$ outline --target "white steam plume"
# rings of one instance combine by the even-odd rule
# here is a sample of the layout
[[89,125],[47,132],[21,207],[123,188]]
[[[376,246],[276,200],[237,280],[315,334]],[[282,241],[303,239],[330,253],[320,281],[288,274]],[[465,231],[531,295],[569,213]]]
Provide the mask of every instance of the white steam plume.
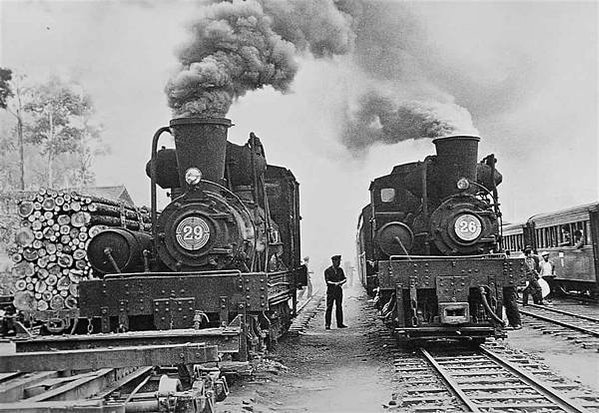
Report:
[[357,110],[347,110],[342,137],[343,142],[350,151],[356,156],[360,156],[365,149],[376,143],[392,144],[411,139],[432,138],[454,134],[479,134],[473,125],[470,113],[464,108],[452,102],[441,102],[437,100],[411,100],[397,101],[392,97],[376,91],[370,91],[359,98]]

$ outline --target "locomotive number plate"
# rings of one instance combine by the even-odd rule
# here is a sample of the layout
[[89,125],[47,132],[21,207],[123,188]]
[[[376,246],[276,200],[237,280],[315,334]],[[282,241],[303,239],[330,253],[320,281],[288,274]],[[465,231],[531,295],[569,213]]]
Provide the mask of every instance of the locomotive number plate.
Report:
[[199,217],[193,216],[189,216],[180,221],[176,229],[176,239],[179,245],[185,249],[193,251],[198,250],[205,246],[210,237],[210,229],[206,221]]
[[467,241],[471,241],[477,239],[480,235],[482,231],[482,226],[481,222],[478,217],[471,214],[463,214],[458,217],[455,222],[454,229],[457,236],[462,240]]

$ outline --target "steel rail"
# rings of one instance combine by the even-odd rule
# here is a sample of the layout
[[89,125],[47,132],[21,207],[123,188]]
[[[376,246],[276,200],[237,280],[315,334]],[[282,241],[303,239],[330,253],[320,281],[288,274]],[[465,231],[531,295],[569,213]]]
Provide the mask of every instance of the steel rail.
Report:
[[443,380],[447,383],[450,388],[452,392],[456,394],[463,404],[467,406],[470,412],[482,412],[476,405],[464,392],[460,387],[459,383],[458,383],[452,378],[450,373],[435,360],[428,351],[423,348],[419,348],[419,350],[424,356],[428,361],[436,370],[441,376]]
[[315,291],[314,291],[312,295],[308,298],[298,307],[297,312],[298,314],[305,308],[307,304],[313,300],[319,293],[320,295],[320,289]]
[[545,306],[534,304],[528,304],[527,306],[544,310],[551,312],[557,313],[570,316],[576,318],[578,318],[594,322],[599,323],[599,319],[584,315],[573,313],[568,311],[562,310],[552,307]]
[[574,413],[576,412],[583,413],[588,411],[582,406],[563,395],[548,384],[531,374],[522,370],[520,367],[509,361],[485,347],[481,345],[480,351],[492,360],[504,368],[552,402],[565,411]]
[[558,320],[538,314],[533,313],[525,310],[520,309],[520,313],[545,321],[559,325],[568,328],[588,334],[595,337],[599,337],[599,331],[591,330],[587,328],[579,326],[566,322]]

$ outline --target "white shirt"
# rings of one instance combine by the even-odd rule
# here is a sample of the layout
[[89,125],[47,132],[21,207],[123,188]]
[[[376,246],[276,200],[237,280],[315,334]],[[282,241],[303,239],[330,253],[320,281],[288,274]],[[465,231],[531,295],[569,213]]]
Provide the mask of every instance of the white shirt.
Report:
[[552,276],[553,274],[553,262],[549,261],[542,260],[539,265],[540,265],[540,275],[543,276]]

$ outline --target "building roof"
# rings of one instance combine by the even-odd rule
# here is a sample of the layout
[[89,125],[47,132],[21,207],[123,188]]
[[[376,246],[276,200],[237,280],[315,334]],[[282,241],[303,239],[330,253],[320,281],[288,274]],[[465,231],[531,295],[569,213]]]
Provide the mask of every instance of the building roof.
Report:
[[120,185],[116,186],[109,186],[87,187],[77,189],[76,191],[88,194],[111,199],[119,200],[124,202],[129,205],[134,206],[134,202],[131,197],[124,185]]

